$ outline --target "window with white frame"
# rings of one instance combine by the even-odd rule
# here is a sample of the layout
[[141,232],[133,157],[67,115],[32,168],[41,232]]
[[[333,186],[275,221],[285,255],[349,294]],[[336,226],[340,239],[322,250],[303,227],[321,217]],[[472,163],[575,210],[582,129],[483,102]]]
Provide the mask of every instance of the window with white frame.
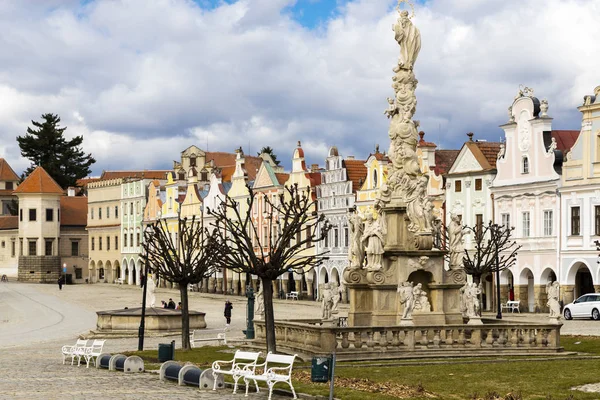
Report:
[[544,210],[544,236],[551,236],[553,233],[553,211],[551,210]]
[[529,163],[528,158],[527,156],[523,156],[522,161],[522,173],[524,174],[528,174],[529,172]]
[[576,236],[580,235],[580,208],[581,207],[577,206],[575,207],[571,207],[571,235]]
[[528,212],[523,212],[522,215],[522,237],[529,237],[530,235],[530,213]]
[[506,213],[502,213],[501,216],[502,226],[509,228],[510,228],[510,214]]

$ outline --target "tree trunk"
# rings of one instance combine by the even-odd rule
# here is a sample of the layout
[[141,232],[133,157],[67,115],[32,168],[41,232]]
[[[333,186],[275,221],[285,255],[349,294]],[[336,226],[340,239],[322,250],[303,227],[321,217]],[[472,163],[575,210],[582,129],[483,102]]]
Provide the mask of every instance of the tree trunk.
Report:
[[182,332],[182,350],[188,350],[192,347],[190,345],[189,330],[189,314],[187,284],[184,285],[180,284],[179,287],[180,291],[181,303]]
[[269,352],[276,353],[275,324],[274,323],[273,296],[273,287],[270,279],[262,278],[263,296],[264,301],[265,321],[266,335],[267,351]]

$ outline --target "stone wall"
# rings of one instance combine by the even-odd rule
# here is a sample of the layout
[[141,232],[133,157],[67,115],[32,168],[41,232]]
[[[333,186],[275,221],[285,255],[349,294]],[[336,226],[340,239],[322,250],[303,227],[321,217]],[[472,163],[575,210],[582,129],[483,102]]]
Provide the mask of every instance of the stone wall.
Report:
[[50,283],[56,283],[61,273],[61,260],[59,256],[20,256],[18,263],[18,281],[25,282]]

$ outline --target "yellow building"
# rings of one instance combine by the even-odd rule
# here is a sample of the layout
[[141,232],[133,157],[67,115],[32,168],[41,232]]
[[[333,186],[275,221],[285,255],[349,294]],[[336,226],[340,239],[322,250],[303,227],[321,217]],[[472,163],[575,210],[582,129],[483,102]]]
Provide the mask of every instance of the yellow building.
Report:
[[388,170],[390,161],[387,155],[379,152],[378,146],[374,154],[370,154],[365,163],[367,170],[367,174],[365,180],[362,184],[361,188],[357,191],[355,204],[357,212],[364,215],[368,212],[372,212],[376,197],[382,184],[387,182]]

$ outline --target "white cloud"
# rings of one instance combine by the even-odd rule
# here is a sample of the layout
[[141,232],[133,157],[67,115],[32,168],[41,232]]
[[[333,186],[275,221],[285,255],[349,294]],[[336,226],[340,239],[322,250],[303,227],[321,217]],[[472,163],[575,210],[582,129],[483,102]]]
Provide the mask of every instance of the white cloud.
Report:
[[[254,153],[267,144],[273,147],[287,165],[297,141],[302,140],[309,163],[323,163],[328,146],[337,145],[343,153],[365,159],[377,143],[387,148],[387,121],[382,113],[391,90],[391,70],[400,52],[390,28],[395,18],[394,0],[357,0],[346,3],[315,31],[298,25],[286,10],[295,0],[241,0],[208,10],[189,0],[97,0],[82,6],[77,0],[0,1],[0,22],[4,28],[0,41],[0,152],[18,171],[29,164],[20,158],[15,136],[23,134],[30,121],[47,112],[60,114],[71,135],[84,134],[84,147],[98,159],[95,173],[108,169],[169,167],[181,150],[193,143],[214,150],[230,151],[240,145]],[[439,141],[444,148],[458,148],[466,138],[463,133],[474,131],[477,136],[497,141],[502,132],[497,126],[507,120],[506,111],[520,83],[534,88],[539,98],[548,98],[555,128],[578,128],[580,116],[575,107],[598,85],[597,67],[600,63],[595,38],[600,37],[600,27],[595,20],[600,11],[600,0],[523,0],[515,3],[498,0],[434,0],[417,7],[414,22],[422,32],[422,48],[415,70],[419,83],[417,116],[429,139]]]

